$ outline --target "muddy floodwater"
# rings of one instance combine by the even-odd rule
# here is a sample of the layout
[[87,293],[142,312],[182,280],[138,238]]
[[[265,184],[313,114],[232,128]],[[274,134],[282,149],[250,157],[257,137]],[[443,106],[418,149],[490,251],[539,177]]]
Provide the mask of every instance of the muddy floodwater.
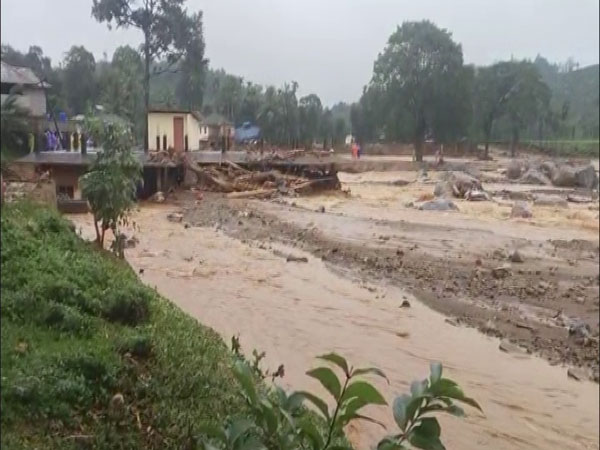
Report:
[[[334,350],[347,357],[356,366],[375,366],[385,370],[391,385],[375,380],[390,402],[394,395],[408,391],[412,379],[428,376],[430,361],[442,361],[446,374],[458,382],[468,394],[480,403],[485,415],[469,408],[465,419],[441,416],[444,441],[449,449],[599,449],[599,384],[567,378],[565,367],[532,355],[503,353],[499,349],[499,339],[484,335],[475,329],[447,323],[445,315],[431,309],[400,286],[357,277],[342,267],[336,268],[310,253],[272,240],[236,239],[214,226],[190,226],[167,220],[167,214],[181,211],[180,205],[144,205],[136,215],[138,245],[126,251],[126,257],[135,270],[144,269],[141,279],[202,323],[217,330],[228,343],[233,335],[239,335],[243,349],[249,355],[253,349],[266,352],[265,367],[273,369],[284,363],[285,377],[277,382],[287,389],[307,389],[318,391],[320,386],[303,373],[315,363],[314,356]],[[341,213],[369,216],[376,213],[376,220],[388,215],[390,220],[401,220],[401,213],[354,202],[342,202],[336,196],[295,200],[309,208],[325,204]],[[370,449],[383,434],[382,430],[356,421],[347,432],[358,449]],[[359,239],[372,231],[359,226],[340,227],[329,232],[342,233],[344,239]],[[88,216],[73,216],[73,220],[85,237],[94,236],[92,222]],[[390,408],[373,408],[370,413],[394,430]],[[357,193],[365,203],[377,200],[367,197],[382,186],[372,185]],[[572,235],[590,238],[591,231],[583,225],[572,230]],[[306,257],[308,262],[286,262],[287,254]],[[263,203],[260,207],[283,208],[273,214],[287,212],[288,206]],[[549,233],[561,237],[561,227],[546,227]],[[399,308],[404,299],[410,302],[411,308]],[[439,241],[434,247],[443,254],[444,246]],[[297,220],[291,211],[287,213],[289,220]],[[335,227],[342,222],[330,221],[328,226]],[[440,220],[426,215],[423,220]],[[452,220],[466,221],[463,215]],[[541,251],[531,246],[530,252]]]

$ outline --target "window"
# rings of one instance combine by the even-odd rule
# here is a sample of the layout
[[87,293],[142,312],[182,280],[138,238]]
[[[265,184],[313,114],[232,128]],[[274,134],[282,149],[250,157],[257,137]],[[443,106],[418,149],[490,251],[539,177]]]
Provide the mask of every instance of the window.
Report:
[[73,199],[74,197],[74,188],[73,186],[69,186],[59,185],[57,188],[57,193],[59,198],[63,198]]

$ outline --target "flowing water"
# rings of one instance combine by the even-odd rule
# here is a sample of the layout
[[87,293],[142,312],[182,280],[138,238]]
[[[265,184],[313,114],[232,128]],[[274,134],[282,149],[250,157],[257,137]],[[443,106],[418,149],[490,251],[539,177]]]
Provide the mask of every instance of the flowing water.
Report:
[[[578,382],[567,378],[565,367],[551,366],[543,360],[532,356],[516,356],[498,351],[498,340],[483,335],[473,329],[457,327],[445,322],[445,317],[431,310],[402,290],[389,286],[371,286],[330,270],[318,259],[293,249],[258,243],[242,243],[210,228],[186,228],[165,218],[175,208],[167,206],[150,206],[136,214],[138,245],[125,253],[134,269],[145,269],[141,279],[202,323],[216,329],[228,343],[232,335],[239,334],[243,348],[248,355],[255,348],[266,353],[265,365],[274,370],[280,363],[285,365],[285,377],[278,382],[285,388],[319,391],[320,386],[303,372],[316,363],[315,356],[331,351],[339,352],[356,366],[377,366],[390,377],[390,386],[376,379],[377,386],[391,402],[394,395],[407,392],[413,379],[428,376],[430,361],[442,361],[446,375],[458,382],[468,394],[481,404],[485,415],[468,408],[466,418],[441,417],[444,440],[448,449],[599,449],[599,386],[590,382]],[[385,432],[369,424],[354,423],[348,431],[357,449],[370,449]],[[368,413],[386,423],[391,433],[394,425],[389,408],[372,408]],[[87,238],[92,236],[93,228],[90,217],[73,217]],[[308,263],[285,262],[286,253],[308,257]],[[411,308],[399,308],[404,299],[410,300]]]

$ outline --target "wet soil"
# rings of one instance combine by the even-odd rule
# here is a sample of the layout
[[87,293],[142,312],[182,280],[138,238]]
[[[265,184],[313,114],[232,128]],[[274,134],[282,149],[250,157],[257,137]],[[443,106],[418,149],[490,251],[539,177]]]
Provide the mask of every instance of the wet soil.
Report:
[[[449,317],[449,323],[474,327],[487,334],[508,339],[545,358],[552,364],[566,364],[586,368],[597,382],[599,357],[598,348],[598,273],[599,253],[597,241],[584,239],[561,239],[563,232],[527,228],[526,238],[518,237],[519,223],[498,228],[465,224],[462,228],[451,222],[462,220],[445,218],[432,221],[388,220],[331,212],[324,208],[313,210],[284,202],[235,201],[205,193],[203,201],[195,201],[192,193],[182,193],[179,199],[185,223],[202,227],[214,227],[243,242],[282,243],[308,252],[325,262],[329,268],[351,278],[376,285],[389,283],[407,290],[431,307]],[[524,256],[524,263],[511,263],[509,257],[516,247]],[[582,325],[590,331],[572,333]]]

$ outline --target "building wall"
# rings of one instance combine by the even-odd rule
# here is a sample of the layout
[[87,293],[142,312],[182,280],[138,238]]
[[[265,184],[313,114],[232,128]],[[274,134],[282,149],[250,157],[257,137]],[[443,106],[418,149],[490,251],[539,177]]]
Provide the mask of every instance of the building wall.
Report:
[[158,150],[156,144],[156,137],[160,136],[160,149],[163,150],[163,136],[167,135],[167,148],[174,147],[174,139],[173,118],[182,116],[184,128],[184,140],[186,134],[188,138],[189,151],[199,150],[200,130],[198,122],[192,114],[178,113],[164,113],[153,112],[148,114],[148,134],[149,150],[154,151]]
[[78,200],[82,199],[81,191],[79,183],[79,178],[85,171],[85,169],[81,167],[75,167],[65,166],[66,167],[56,166],[51,168],[51,177],[56,186],[56,190],[57,196],[61,186],[73,186],[73,199]]
[[[34,88],[24,87],[23,94],[17,96],[17,104],[22,107],[28,110],[32,116],[46,116],[46,100],[44,90],[39,88]],[[0,96],[2,104],[9,95],[3,94]]]

